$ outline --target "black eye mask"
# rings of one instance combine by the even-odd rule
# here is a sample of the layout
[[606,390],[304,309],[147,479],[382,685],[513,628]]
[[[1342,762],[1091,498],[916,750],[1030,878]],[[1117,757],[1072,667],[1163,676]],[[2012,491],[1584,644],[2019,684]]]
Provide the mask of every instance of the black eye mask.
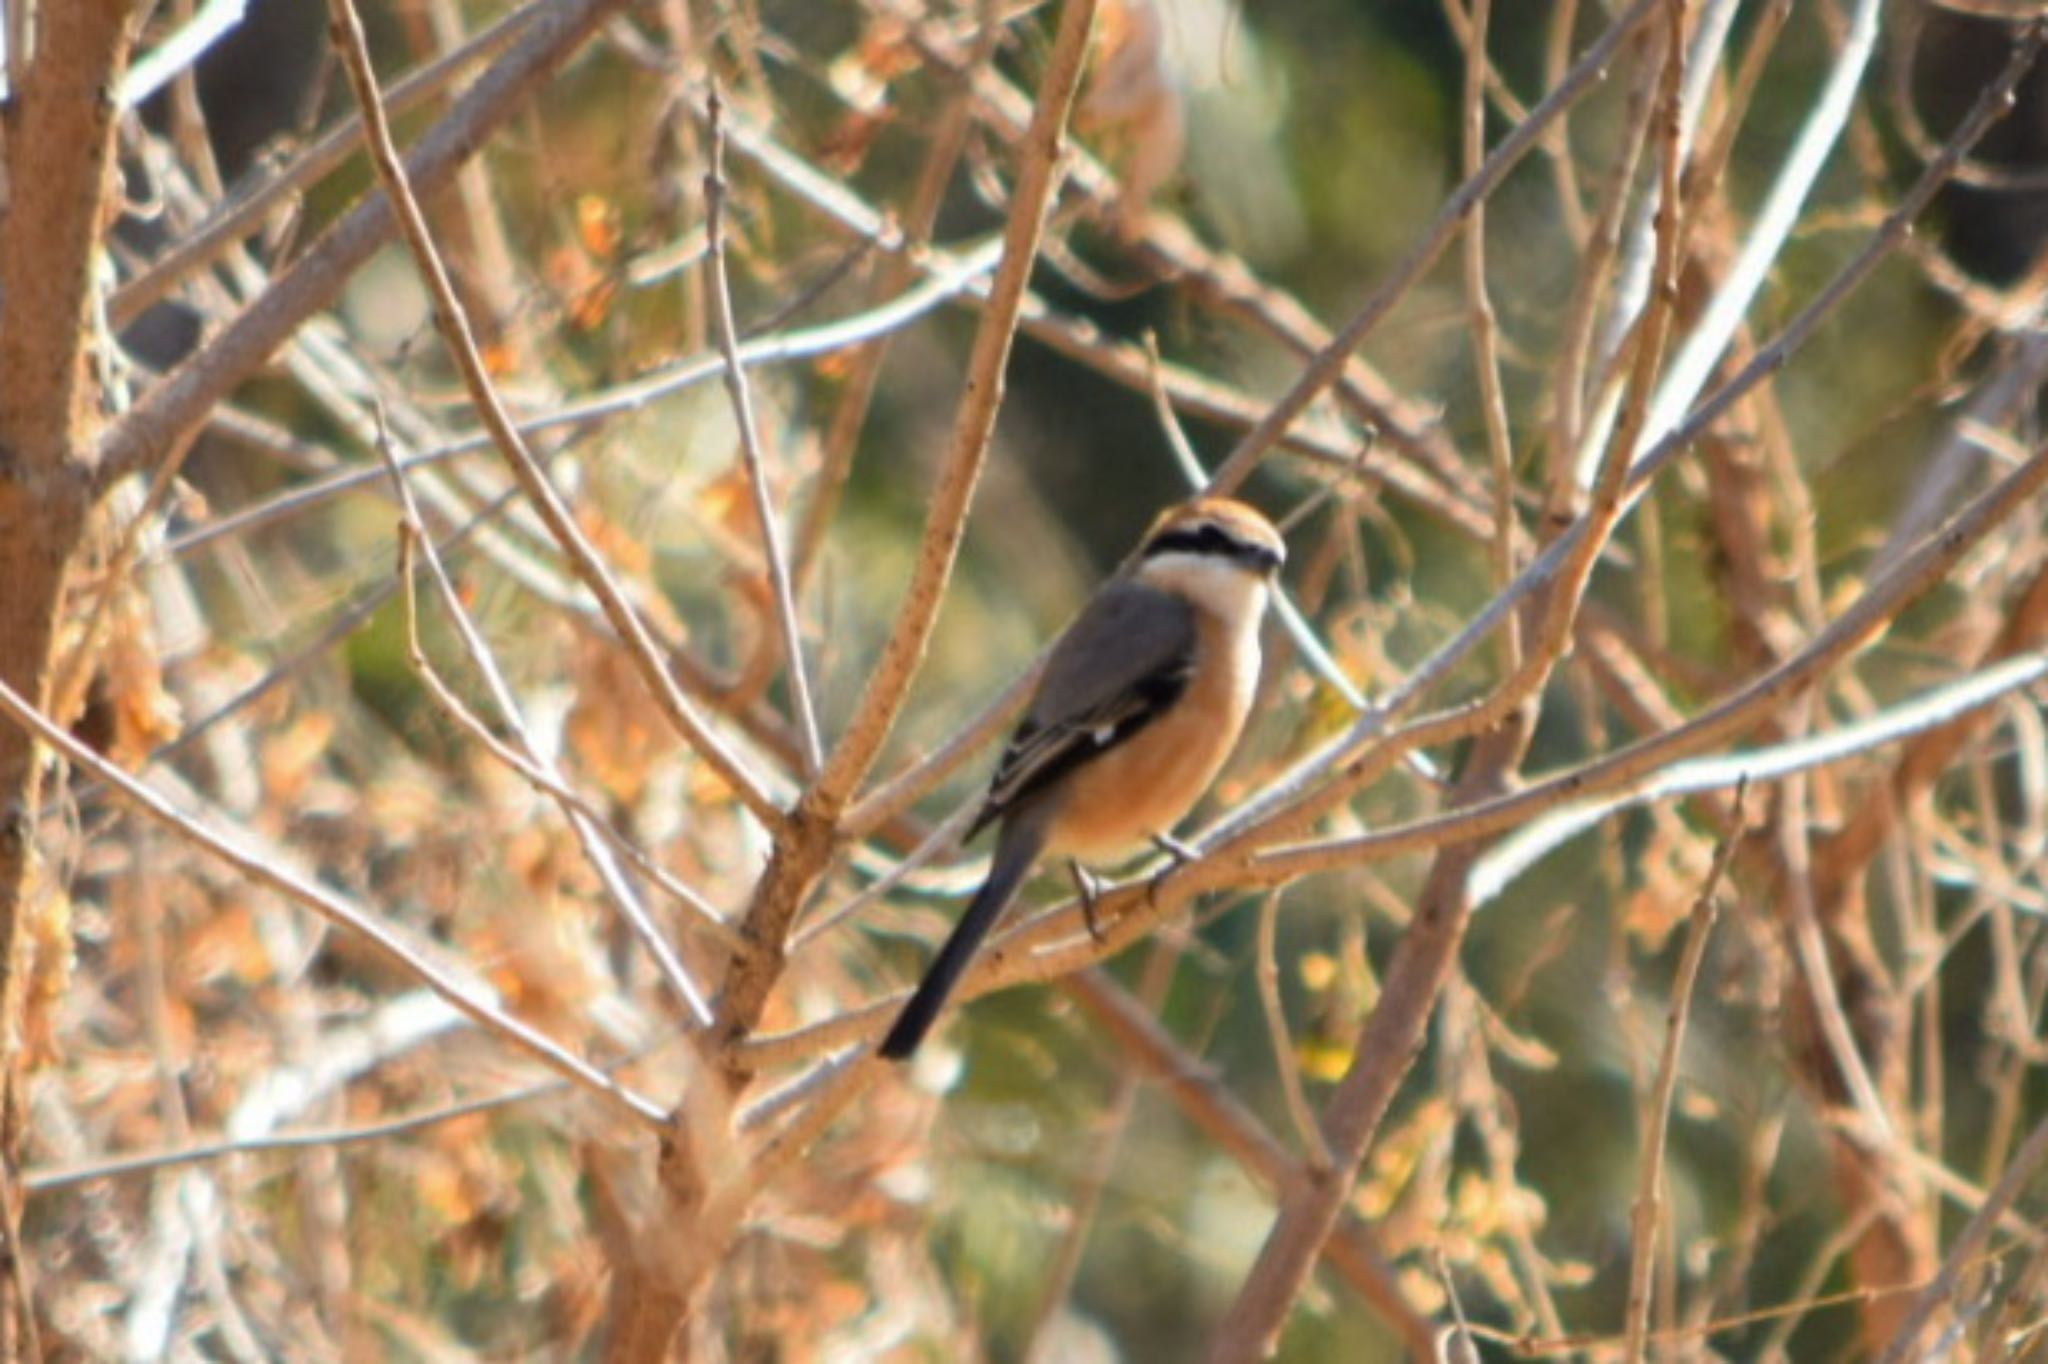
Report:
[[1278,567],[1283,557],[1266,546],[1237,538],[1215,523],[1204,523],[1194,526],[1180,527],[1162,533],[1147,543],[1144,552],[1146,558],[1172,552],[1183,552],[1228,558],[1248,565],[1262,572]]

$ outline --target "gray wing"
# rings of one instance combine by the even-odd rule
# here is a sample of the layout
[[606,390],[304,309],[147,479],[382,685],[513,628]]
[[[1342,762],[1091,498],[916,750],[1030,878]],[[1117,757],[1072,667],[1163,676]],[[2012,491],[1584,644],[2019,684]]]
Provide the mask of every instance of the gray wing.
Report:
[[1056,644],[1028,709],[999,762],[986,799],[968,837],[1085,760],[1130,738],[1176,701],[1186,688],[1196,655],[1195,611],[1184,599],[1135,582],[1117,580],[1102,588]]

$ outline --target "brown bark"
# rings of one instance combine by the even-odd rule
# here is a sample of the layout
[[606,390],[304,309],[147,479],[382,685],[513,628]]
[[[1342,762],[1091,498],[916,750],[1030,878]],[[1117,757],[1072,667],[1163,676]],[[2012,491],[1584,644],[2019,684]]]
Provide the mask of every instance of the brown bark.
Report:
[[[130,0],[68,0],[39,7],[37,46],[5,111],[5,218],[0,220],[0,584],[0,682],[42,704],[67,568],[91,505],[85,459],[97,410],[87,373],[92,265],[107,221],[116,88],[126,64],[136,11]],[[25,1267],[17,1253],[20,1195],[14,1176],[23,1155],[25,1058],[23,1024],[33,965],[30,956],[39,778],[34,745],[22,729],[0,725],[0,1214],[5,1216],[5,1245],[0,1247],[0,1359],[30,1358],[37,1353]]]
[[[1924,818],[1934,784],[1997,717],[1996,709],[1984,708],[1916,736],[1904,748],[1879,791],[1857,802],[1841,832],[1815,847],[1814,897],[1835,954],[1837,983],[1858,1034],[1858,1042],[1891,1108],[1903,1114],[1909,1102],[1905,1006],[1886,985],[1869,938],[1865,876],[1886,841],[1911,821]],[[1837,1134],[1832,1137],[1837,1192],[1845,1208],[1857,1211],[1875,1201],[1881,1210],[1849,1253],[1858,1283],[1872,1288],[1928,1281],[1940,1262],[1933,1221],[1915,1199],[1920,1179],[1895,1153]],[[2035,569],[1975,667],[1982,667],[2040,647],[2048,635],[2048,569]],[[1862,1335],[1873,1355],[1897,1335],[1913,1303],[1901,1294],[1879,1294],[1863,1310]],[[1817,1042],[1797,1050],[1822,1090],[1832,1070]]]

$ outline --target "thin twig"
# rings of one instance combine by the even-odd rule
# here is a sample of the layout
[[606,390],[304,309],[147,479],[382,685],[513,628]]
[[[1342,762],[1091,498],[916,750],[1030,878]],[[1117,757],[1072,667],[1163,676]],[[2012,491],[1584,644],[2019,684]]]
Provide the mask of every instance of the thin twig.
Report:
[[[1343,734],[1300,761],[1256,799],[1245,803],[1224,828],[1233,835],[1254,825],[1302,828],[1382,771],[1405,750],[1450,741],[1473,731],[1473,719],[1499,707],[1499,691],[1471,706],[1419,721],[1393,736],[1384,736],[1385,725],[1443,679],[1527,598],[1550,583],[1593,527],[1589,513],[1553,542],[1449,642],[1440,647],[1384,700],[1384,710],[1363,716]],[[1982,93],[1940,157],[1930,164],[1861,251],[1746,365],[1694,408],[1685,419],[1633,458],[1622,506],[1633,507],[1662,468],[1768,376],[1776,373],[1809,338],[1825,317],[1897,248],[1956,163],[2010,107],[2013,90],[2048,38],[2048,26],[2036,23],[2016,47],[2000,78]],[[1341,774],[1306,799],[1302,793],[1341,761]],[[1276,811],[1292,810],[1287,825],[1278,825]],[[1369,754],[1343,761],[1371,744]]]
[[1740,843],[1746,782],[1736,786],[1732,831],[1721,839],[1688,919],[1687,932],[1672,985],[1665,1035],[1653,1087],[1642,1113],[1642,1153],[1633,1214],[1628,1298],[1625,1311],[1624,1359],[1630,1364],[1641,1360],[1649,1321],[1651,1276],[1655,1263],[1654,1249],[1664,1210],[1662,1189],[1670,1114],[1677,1084],[1679,1064],[1693,992],[1718,910],[1716,893]]
[[332,891],[280,867],[172,807],[168,801],[107,761],[0,681],[0,712],[30,731],[133,808],[238,870],[241,874],[363,938],[376,952],[487,1030],[524,1049],[567,1080],[606,1099],[642,1123],[659,1126],[666,1112],[578,1057],[563,1046],[499,1008],[482,993],[473,990],[372,915]]
[[[1735,265],[1661,377],[1644,431],[1652,442],[1675,425],[1690,409],[1774,263],[1781,259],[1784,242],[1844,126],[1876,42],[1881,0],[1858,0],[1843,49],[1837,54],[1808,120],[1787,157]],[[1943,178],[1953,174],[1952,164]]]
[[2005,1210],[2029,1187],[2042,1165],[2048,1161],[2048,1119],[2037,1126],[2017,1152],[1980,1210],[1972,1217],[1951,1246],[1934,1281],[1916,1297],[1903,1322],[1877,1364],[1898,1364],[1912,1355],[1933,1313],[1952,1298],[1962,1271],[1973,1265]]
[[[200,225],[179,235],[174,244],[133,279],[122,284],[107,300],[108,315],[115,326],[125,326],[150,306],[166,297],[180,282],[233,248],[284,200],[307,189],[345,162],[360,143],[360,120],[351,114],[259,182],[237,190]],[[387,92],[387,104],[393,114],[405,114],[439,96],[470,67],[501,54],[547,6],[548,0],[531,0],[453,49],[395,81]]]
[[1096,0],[1066,0],[1048,62],[1004,232],[1003,257],[973,343],[953,432],[939,471],[912,575],[890,633],[851,717],[820,773],[800,798],[781,835],[746,914],[743,930],[756,950],[736,959],[724,985],[723,1021],[729,1036],[752,1031],[780,972],[788,927],[831,852],[835,825],[890,733],[925,654],[964,534],[966,517],[994,427],[1019,313],[1059,172],[1059,149],[1086,53]]
[[[649,953],[664,980],[699,1026],[708,1026],[712,1016],[700,990],[602,843],[625,854],[724,941],[736,936],[708,902],[657,867],[653,861],[610,827],[610,822],[571,789],[535,743],[516,699],[419,519],[419,510],[395,462],[390,469],[405,508],[399,536],[399,572],[410,659],[429,691],[447,713],[517,773],[556,800],[597,876],[632,931]],[[433,668],[419,637],[413,566],[415,554],[425,559],[443,605],[502,719],[524,751],[516,751],[496,740]]]
[[[100,436],[94,475],[101,486],[160,463],[180,440],[315,313],[332,303],[349,279],[398,229],[387,198],[374,195],[345,215],[273,281],[264,294],[183,361]],[[602,24],[626,0],[566,0],[544,8],[524,27],[511,49],[416,143],[406,169],[412,184],[436,188],[480,148],[487,134],[512,116],[532,90]]]
[[1577,497],[1572,454],[1583,435],[1587,377],[1592,365],[1598,305],[1603,289],[1611,284],[1623,229],[1623,216],[1631,195],[1656,108],[1653,95],[1657,75],[1655,67],[1646,63],[1642,75],[1632,88],[1623,126],[1625,133],[1614,155],[1596,214],[1582,250],[1553,365],[1551,431],[1549,444],[1548,497],[1553,508],[1570,509]]
[[[1590,467],[1610,437],[1628,367],[1622,363],[1631,333],[1636,329],[1652,299],[1659,216],[1671,211],[1662,180],[1648,186],[1621,238],[1612,300],[1588,360],[1592,382],[1593,418],[1582,423],[1575,461],[1571,449],[1553,452],[1560,460],[1571,464],[1576,487],[1591,485]],[[1687,75],[1679,92],[1675,124],[1667,121],[1661,130],[1690,174],[1695,131],[1715,87],[1720,57],[1736,7],[1734,0],[1706,0],[1686,55]]]
[[1282,892],[1278,887],[1262,898],[1258,919],[1255,979],[1286,1107],[1312,1173],[1327,1171],[1333,1163],[1328,1145],[1304,1093],[1300,1076],[1301,1064],[1288,1029],[1280,993],[1275,954],[1276,918]]
[[[1090,1014],[1194,1125],[1265,1188],[1278,1195],[1304,1176],[1301,1164],[1290,1156],[1284,1144],[1218,1079],[1213,1069],[1185,1051],[1141,1003],[1103,972],[1079,971],[1060,982],[1064,992]],[[1432,1360],[1432,1324],[1406,1301],[1374,1232],[1358,1214],[1346,1211],[1321,1255],[1402,1337],[1416,1362]]]
[[707,244],[706,273],[718,346],[724,361],[725,384],[734,409],[744,466],[752,496],[782,641],[807,780],[816,780],[823,766],[823,749],[808,678],[788,556],[769,485],[751,393],[740,356],[725,247],[724,221],[727,192],[724,165],[724,135],[721,120],[722,100],[714,89],[707,98],[710,129],[710,163],[704,179]]
[[[1485,837],[1518,827],[1541,813],[1650,779],[1673,763],[1744,732],[1860,647],[1949,572],[1962,556],[2048,484],[2048,445],[1869,586],[1857,601],[1796,654],[1680,727],[1642,740],[1549,779],[1436,816],[1371,833],[1245,855],[1260,842],[1258,826],[1217,847],[1157,888],[1131,885],[1106,892],[1099,906],[1106,927],[1099,942],[1086,938],[1077,905],[1064,906],[1035,917],[993,941],[959,987],[962,1000],[1003,985],[1054,978],[1128,946],[1192,897],[1227,886],[1272,886],[1305,875]],[[878,1026],[891,1006],[885,1002],[788,1035],[759,1039],[745,1049],[757,1064],[843,1043]],[[2048,655],[2031,655],[1994,668],[1960,699],[1945,694],[1927,723],[1936,723],[2035,679],[2029,668],[2048,664]],[[1760,781],[1754,762],[1742,759],[1729,784],[1744,766]]]
[[498,1111],[526,1102],[561,1094],[568,1086],[564,1080],[550,1079],[503,1092],[361,1125],[285,1131],[245,1138],[228,1137],[159,1151],[109,1157],[52,1167],[29,1167],[23,1185],[30,1195],[46,1194],[92,1182],[154,1173],[173,1167],[260,1154],[301,1151],[376,1142],[478,1114]]
[[[1778,858],[1783,869],[1783,893],[1793,954],[1818,1022],[1825,1049],[1866,1131],[1861,1135],[1889,1146],[1899,1141],[1895,1122],[1860,1050],[1854,1028],[1847,1017],[1833,962],[1814,903],[1809,822],[1808,783],[1803,769],[1788,776],[1778,804],[1776,836]],[[1791,709],[1796,723],[1804,723],[1812,702],[1804,699]]]
[[865,837],[931,792],[963,763],[990,744],[1010,726],[1027,701],[1050,649],[1048,645],[1024,671],[944,742],[894,776],[876,784],[853,804],[844,819],[844,828],[851,837]]
[[1004,388],[1004,374],[1028,280],[1058,173],[1059,143],[1076,90],[1095,10],[1094,0],[1066,0],[1013,194],[1012,210],[1005,228],[1003,257],[970,352],[962,399],[925,526],[914,573],[892,631],[854,714],[816,785],[814,800],[826,809],[839,809],[866,773],[891,728],[924,653],[964,530],[965,515],[978,479]]
[[[1126,1054],[1118,1056],[1115,1086],[1092,1133],[1092,1146],[1070,1193],[1068,1214],[1058,1247],[1039,1291],[1021,1359],[1027,1364],[1060,1364],[1054,1349],[1059,1340],[1057,1330],[1101,1210],[1112,1173],[1121,1154],[1147,1078],[1145,1069]],[[1162,1007],[1185,951],[1185,938],[1165,937],[1155,943],[1136,988],[1136,1002],[1156,1015]]]
[[[1486,278],[1486,200],[1482,196],[1472,203],[1464,225],[1462,263],[1480,405],[1486,434],[1493,495],[1493,565],[1497,586],[1505,586],[1514,576],[1515,514],[1515,459],[1501,374],[1497,318]],[[1484,163],[1488,76],[1493,72],[1487,52],[1492,0],[1474,0],[1460,39],[1466,46],[1462,172],[1468,181],[1476,177]],[[1511,620],[1502,636],[1504,668],[1511,673],[1521,662],[1521,640],[1515,621]],[[1457,13],[1456,0],[1447,0],[1447,8]]]
[[801,951],[835,928],[884,898],[941,852],[956,845],[960,836],[979,809],[980,799],[961,801],[954,811],[936,825],[909,853],[889,867],[883,875],[829,912],[807,916],[797,927],[792,937],[792,950]]
[[1441,255],[1474,204],[1487,197],[1540,139],[1550,123],[1603,79],[1619,46],[1665,0],[1635,0],[1591,46],[1569,73],[1489,155],[1477,175],[1467,178],[1446,199],[1425,235],[1386,276],[1374,293],[1255,428],[1242,437],[1218,469],[1213,483],[1219,491],[1229,491],[1242,482],[1279,436],[1339,374],[1353,351]]
[[[821,559],[890,348],[887,333],[855,353],[825,434],[819,469],[795,542],[793,574],[800,591]],[[915,249],[928,245],[947,189],[952,181],[971,126],[970,85],[965,82],[946,95],[946,107],[937,122],[899,228],[906,251],[890,254],[873,286],[873,298],[884,298],[907,287],[916,275]],[[969,61],[975,69],[988,61],[1008,29],[996,21],[995,6],[988,0],[980,0],[980,31]]]
[[435,301],[435,319],[471,399],[512,472],[583,583],[599,601],[647,689],[666,718],[757,818],[772,828],[783,818],[765,784],[713,729],[676,684],[643,620],[628,600],[513,424],[480,357],[465,311],[429,233],[405,168],[394,146],[354,0],[328,0],[334,32],[361,109],[372,157],[417,265]]

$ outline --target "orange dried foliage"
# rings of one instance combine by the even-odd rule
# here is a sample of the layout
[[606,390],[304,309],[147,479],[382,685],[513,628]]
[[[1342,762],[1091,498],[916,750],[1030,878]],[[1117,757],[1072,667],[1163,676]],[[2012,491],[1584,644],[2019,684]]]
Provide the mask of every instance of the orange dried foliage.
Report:
[[481,347],[480,354],[486,372],[495,377],[503,377],[517,371],[520,355],[518,347],[502,339],[491,341]]
[[577,237],[584,249],[592,256],[604,260],[616,257],[622,238],[619,209],[615,203],[599,194],[582,194],[576,202]]
[[[1431,1098],[1396,1125],[1385,1129],[1353,1198],[1353,1208],[1374,1221],[1388,1255],[1398,1257],[1424,1252],[1442,1255],[1450,1266],[1482,1279],[1490,1293],[1522,1322],[1533,1320],[1533,1310],[1517,1269],[1512,1247],[1517,1234],[1537,1232],[1547,1220],[1548,1208],[1540,1194],[1514,1181],[1503,1183],[1484,1171],[1460,1168],[1451,1156],[1457,1119],[1450,1102]],[[1442,1285],[1433,1269],[1411,1262],[1397,1273],[1405,1297],[1420,1310],[1433,1313],[1444,1306]],[[1555,1281],[1583,1271],[1546,1265],[1546,1276]]]
[[1652,836],[1631,865],[1641,884],[1625,901],[1622,927],[1649,954],[1661,951],[1675,928],[1686,919],[1710,868],[1714,850],[1711,841],[1694,835],[1672,811],[1652,809]]
[[813,362],[813,369],[820,377],[836,382],[844,380],[854,373],[866,348],[849,347],[822,355]]
[[544,1272],[546,1287],[542,1303],[543,1315],[550,1325],[550,1336],[553,1341],[572,1343],[587,1340],[600,1326],[608,1302],[604,1291],[610,1279],[609,1267],[591,1245],[563,1248],[550,1257]]
[[595,933],[590,906],[580,899],[559,895],[534,895],[502,908],[474,930],[466,944],[470,958],[488,964],[488,977],[513,1012],[565,1040],[581,1037],[589,1027],[590,1006],[612,988],[601,945]]
[[855,46],[830,62],[826,70],[827,83],[854,116],[879,117],[890,102],[890,84],[922,66],[924,61],[905,20],[897,15],[882,14],[872,17]]
[[652,553],[645,541],[619,522],[614,520],[586,499],[576,510],[575,515],[579,526],[601,558],[620,576],[643,577],[653,565]]
[[389,778],[378,782],[364,793],[362,813],[373,828],[386,838],[411,842],[424,837],[431,839],[449,832],[447,795],[422,773],[400,769]]
[[335,719],[330,712],[313,710],[300,714],[282,730],[267,735],[262,745],[260,759],[264,791],[278,804],[295,804],[303,797],[309,784],[319,773],[335,730]]
[[697,808],[708,810],[731,805],[735,800],[733,789],[718,772],[707,764],[698,762],[691,764],[686,777],[690,799]]
[[27,1073],[60,1059],[62,1054],[56,1030],[63,998],[70,989],[76,965],[73,928],[73,906],[70,897],[41,874],[39,859],[32,867],[25,893],[29,912],[27,941],[30,976],[23,1023]]
[[880,13],[865,29],[854,55],[861,69],[874,80],[887,84],[920,69],[924,63],[923,55],[913,40],[907,23],[901,17]]
[[448,1161],[428,1161],[416,1176],[414,1184],[422,1209],[430,1216],[445,1224],[456,1225],[468,1220],[476,1212],[469,1184]]
[[855,110],[843,115],[821,139],[816,155],[825,167],[841,175],[850,175],[860,170],[880,133],[893,122],[893,115],[885,110],[873,113]]
[[457,1147],[444,1147],[440,1154],[421,1163],[415,1182],[422,1209],[447,1229],[436,1239],[436,1250],[452,1281],[465,1291],[506,1272],[505,1254],[510,1214],[517,1209],[517,1190],[507,1166],[489,1141],[476,1140]]
[[[1385,1223],[1384,1230],[1390,1235],[1398,1228],[1411,1228],[1415,1218],[1393,1218],[1394,1209],[1412,1202],[1419,1192],[1439,1212],[1445,1200],[1442,1188],[1418,1190],[1416,1180],[1435,1164],[1440,1146],[1449,1139],[1456,1112],[1447,1099],[1430,1096],[1397,1123],[1384,1128],[1351,1199],[1354,1207],[1363,1216]],[[1390,1254],[1406,1247],[1388,1240]],[[1437,1218],[1432,1214],[1420,1220],[1433,1226]]]
[[1183,96],[1166,43],[1165,23],[1158,0],[1110,0],[1102,6],[1095,64],[1076,112],[1076,124],[1099,142],[1103,155],[1117,170],[1124,189],[1117,209],[1119,229],[1131,237],[1141,232],[1149,203],[1177,172],[1186,144],[1186,114]]
[[186,934],[181,961],[184,980],[190,986],[227,978],[249,987],[269,980],[273,972],[271,955],[260,936],[252,906],[240,901],[223,905],[200,920]]
[[617,295],[618,283],[614,273],[589,254],[579,243],[563,243],[548,253],[543,266],[543,276],[551,289],[563,302],[565,315],[573,328],[585,332],[594,331],[607,320]]
[[511,831],[502,846],[505,867],[514,875],[529,894],[538,897],[553,896],[561,891],[567,875],[572,872],[578,858],[578,851],[566,836],[566,831],[533,822]]
[[567,721],[566,737],[569,750],[598,786],[620,805],[631,806],[640,800],[658,764],[670,760],[676,749],[673,737],[632,664],[617,650],[599,641],[583,640],[577,644],[573,670],[576,700]]
[[617,281],[607,276],[598,283],[578,294],[569,304],[568,315],[572,327],[583,332],[593,332],[599,329],[609,318],[618,294]]
[[1524,1186],[1512,1184],[1504,1188],[1490,1177],[1468,1171],[1456,1179],[1438,1246],[1448,1261],[1478,1275],[1500,1302],[1521,1305],[1526,1300],[1509,1251],[1509,1239],[1518,1225],[1537,1230],[1547,1220],[1547,1207],[1539,1195]]
[[736,1247],[725,1287],[736,1323],[736,1343],[742,1356],[753,1355],[772,1341],[774,1357],[798,1364],[830,1358],[818,1348],[821,1338],[847,1326],[874,1306],[874,1297],[861,1285],[844,1279],[820,1247],[769,1234],[766,1230],[745,1239]]
[[717,476],[705,482],[698,490],[695,500],[698,511],[706,519],[737,535],[745,536],[750,543],[758,543],[758,523],[754,512],[750,485],[744,470],[736,463]]
[[176,699],[166,690],[152,614],[146,597],[132,578],[115,591],[109,606],[109,633],[100,657],[100,684],[113,717],[113,730],[107,756],[125,768],[136,769],[159,747],[177,737],[181,730],[182,711]]

